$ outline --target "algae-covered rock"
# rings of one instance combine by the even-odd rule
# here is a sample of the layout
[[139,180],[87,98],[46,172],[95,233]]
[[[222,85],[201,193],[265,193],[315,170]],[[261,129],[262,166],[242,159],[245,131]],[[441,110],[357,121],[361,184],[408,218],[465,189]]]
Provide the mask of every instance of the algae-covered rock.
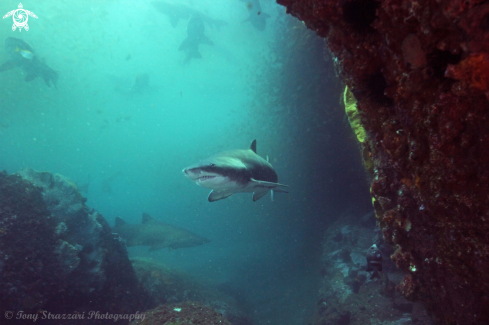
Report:
[[287,7],[287,12],[297,17],[321,36],[326,38],[340,76],[356,97],[367,137],[367,141],[375,166],[371,189],[375,202],[378,219],[386,242],[397,248],[392,258],[407,275],[398,288],[408,299],[423,301],[436,324],[489,324],[489,222],[489,44],[489,5],[488,1],[430,0],[418,2],[399,0],[380,1],[324,0],[276,0]]
[[357,138],[360,143],[365,143],[366,134],[365,130],[361,122],[361,117],[359,112],[357,108],[357,101],[354,96],[352,92],[350,91],[348,87],[345,87],[344,95],[344,99],[345,111],[347,115],[350,124]]
[[44,203],[41,190],[29,182],[25,181],[19,176],[0,173],[0,310],[1,316],[5,311],[24,310],[35,310],[45,305],[47,301],[54,298],[66,284],[67,278],[63,276],[63,272],[57,272],[62,268],[56,255],[51,253],[56,249],[57,241],[55,233],[56,223],[54,219],[50,218],[50,214]]
[[344,94],[344,100],[345,110],[351,127],[354,132],[357,139],[362,147],[362,156],[365,168],[371,175],[373,172],[374,164],[371,155],[370,151],[368,148],[368,144],[366,141],[366,132],[364,126],[362,125],[360,112],[358,110],[357,101],[353,94],[348,87],[345,87]]

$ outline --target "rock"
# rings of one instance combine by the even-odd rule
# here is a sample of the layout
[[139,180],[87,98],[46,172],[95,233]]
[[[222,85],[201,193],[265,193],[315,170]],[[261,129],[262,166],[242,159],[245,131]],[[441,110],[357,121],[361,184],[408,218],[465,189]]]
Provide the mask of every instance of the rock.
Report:
[[[219,324],[226,325],[232,325],[229,321],[220,314],[208,306],[201,303],[188,301],[190,302],[177,303],[175,304],[162,305],[155,309],[149,311],[144,314],[144,324],[160,325],[179,324],[190,324],[213,325]],[[135,320],[129,324],[132,325],[138,325],[142,324],[141,320]]]
[[489,116],[489,3],[482,1],[469,2],[460,0],[430,0],[419,2],[399,0],[379,1],[331,0],[276,0],[287,8],[287,12],[296,17],[322,37],[332,53],[337,71],[358,102],[358,108],[366,135],[365,142],[374,165],[371,187],[374,208],[386,243],[397,248],[391,259],[407,276],[397,288],[407,299],[422,301],[437,324],[489,324],[489,222],[489,130],[487,123]]
[[351,252],[350,255],[351,260],[355,266],[362,268],[366,268],[367,264],[366,256],[365,253],[355,252]]
[[54,254],[58,255],[58,261],[61,267],[61,276],[64,277],[68,275],[78,268],[80,261],[80,257],[78,256],[81,250],[81,246],[76,247],[72,245],[67,242],[60,239],[57,244],[54,250]]
[[243,310],[245,308],[240,303],[242,299],[237,299],[237,293],[232,294],[230,290],[223,284],[217,287],[203,284],[184,273],[179,271],[170,269],[163,265],[150,260],[137,258],[132,260],[135,271],[140,282],[151,295],[154,301],[158,304],[169,304],[182,303],[186,301],[191,301],[209,306],[218,312],[235,325],[251,325],[252,322]]
[[[124,244],[112,235],[111,229],[102,215],[84,204],[84,199],[70,180],[60,175],[26,169],[15,175],[0,174],[0,267],[3,271],[0,275],[0,312],[22,310],[26,313],[45,310],[51,313],[67,313],[97,311],[101,313],[131,313],[154,305],[150,297],[140,286],[128,257]],[[67,322],[65,324],[80,324]]]

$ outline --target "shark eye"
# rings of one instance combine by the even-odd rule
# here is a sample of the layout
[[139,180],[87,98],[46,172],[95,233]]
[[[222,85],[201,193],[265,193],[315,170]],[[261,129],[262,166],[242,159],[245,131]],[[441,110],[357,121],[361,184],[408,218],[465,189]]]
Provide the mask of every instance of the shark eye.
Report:
[[216,165],[212,163],[211,162],[210,167],[214,167]]

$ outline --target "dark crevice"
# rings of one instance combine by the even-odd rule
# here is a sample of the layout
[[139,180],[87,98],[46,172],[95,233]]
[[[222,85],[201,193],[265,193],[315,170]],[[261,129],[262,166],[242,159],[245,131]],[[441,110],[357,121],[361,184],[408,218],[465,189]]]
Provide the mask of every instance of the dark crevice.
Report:
[[481,19],[480,23],[480,27],[483,31],[488,32],[489,30],[489,13],[486,13]]
[[393,106],[393,100],[385,95],[384,92],[388,85],[382,73],[379,72],[374,74],[366,76],[359,82],[358,86],[353,89],[352,92],[357,100],[368,100],[380,105],[385,106]]
[[371,25],[375,20],[377,18],[376,13],[377,8],[380,6],[380,3],[374,0],[347,0],[342,2],[341,6],[343,13],[343,17],[345,25],[350,28],[355,32],[361,34],[371,33],[375,31],[375,29]]
[[459,54],[453,54],[448,51],[435,50],[428,55],[428,64],[432,71],[434,77],[440,80],[444,78],[446,69],[449,63],[453,65],[459,63],[462,56]]

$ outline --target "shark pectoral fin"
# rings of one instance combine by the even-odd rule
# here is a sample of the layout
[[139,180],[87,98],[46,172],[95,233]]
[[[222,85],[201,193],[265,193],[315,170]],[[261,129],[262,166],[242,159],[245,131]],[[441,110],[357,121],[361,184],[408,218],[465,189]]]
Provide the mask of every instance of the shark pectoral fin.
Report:
[[142,244],[138,237],[131,237],[133,238],[128,238],[126,241],[126,246],[128,247],[132,247],[137,246]]
[[191,44],[191,42],[189,38],[187,37],[181,44],[178,49],[180,51],[187,49]]
[[25,81],[28,82],[32,81],[33,80],[37,77],[37,74],[33,72],[30,72],[30,74],[29,72],[25,78]]
[[43,79],[45,83],[48,87],[51,87],[50,80],[48,77],[44,76],[43,75]]
[[264,196],[268,193],[268,190],[264,190],[266,191],[254,192],[253,195],[253,202],[257,201],[258,200]]
[[173,28],[176,28],[178,24],[179,20],[179,18],[178,17],[169,15],[168,17]]
[[154,244],[156,245],[152,245],[149,249],[150,252],[162,249],[168,246],[165,244]]
[[201,40],[201,43],[209,45],[211,45],[211,46],[215,44],[208,38],[208,37],[204,35]]
[[209,202],[213,202],[219,200],[224,199],[232,195],[235,192],[227,191],[220,191],[214,190],[209,193],[208,200]]
[[10,60],[4,63],[0,66],[0,72],[1,72],[12,69],[13,68],[16,66],[15,62],[12,60]]

